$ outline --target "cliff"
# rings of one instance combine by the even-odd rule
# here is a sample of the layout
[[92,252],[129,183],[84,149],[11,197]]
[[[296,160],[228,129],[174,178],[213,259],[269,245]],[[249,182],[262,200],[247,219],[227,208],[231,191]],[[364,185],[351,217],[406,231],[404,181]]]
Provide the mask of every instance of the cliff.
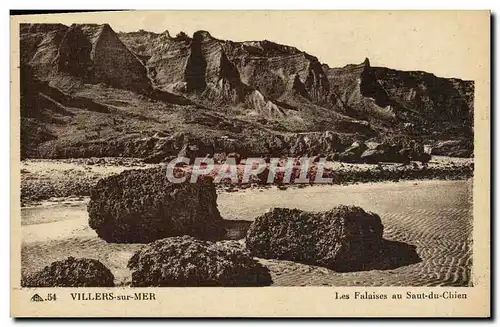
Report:
[[[305,134],[332,133],[345,140],[411,138],[430,144],[452,140],[459,144],[469,144],[466,149],[455,149],[453,153],[472,154],[474,82],[457,79],[441,78],[426,72],[408,72],[372,66],[369,60],[336,68],[321,62],[314,56],[294,47],[265,40],[240,42],[218,39],[206,31],[197,31],[191,36],[181,32],[173,38],[169,32],[155,33],[144,31],[117,34],[109,25],[75,24],[68,27],[60,24],[21,24],[21,68],[30,72],[22,81],[28,101],[22,101],[24,139],[33,140],[26,143],[26,155],[48,157],[123,155],[144,157],[174,155],[189,144],[169,145],[161,150],[163,142],[184,135],[194,144],[208,144],[207,153],[226,152],[228,139],[238,151],[248,154],[285,153],[267,145],[266,140],[291,140],[284,143],[293,144]],[[33,125],[42,132],[32,136]]]
[[126,89],[141,93],[151,92],[152,88],[146,69],[142,63],[120,40],[108,24],[101,25],[87,24],[74,24],[69,27],[62,25],[53,25],[34,24],[27,26],[21,26],[21,46],[23,54],[21,62],[30,66],[41,75],[45,74],[53,79],[58,79],[53,76],[60,74],[71,76],[85,83],[105,83],[113,87]]

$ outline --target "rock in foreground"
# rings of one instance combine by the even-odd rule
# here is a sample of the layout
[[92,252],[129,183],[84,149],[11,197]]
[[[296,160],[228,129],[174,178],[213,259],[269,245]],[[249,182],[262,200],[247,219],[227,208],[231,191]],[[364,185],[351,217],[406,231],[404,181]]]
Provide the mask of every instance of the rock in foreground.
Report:
[[47,266],[42,270],[23,278],[21,283],[23,287],[114,287],[114,277],[110,270],[103,264],[99,261],[91,259],[68,257],[66,260],[53,262],[50,266]]
[[383,227],[379,216],[354,206],[338,206],[329,211],[316,213],[303,211],[296,209],[276,208],[256,218],[247,232],[246,241],[247,248],[254,256],[263,258],[287,260],[325,267],[339,271],[343,271],[361,269],[371,256],[378,253],[382,241]]
[[155,168],[153,169],[131,170],[100,180],[91,192],[88,208],[90,227],[94,229],[100,237],[109,242],[130,243],[134,242],[145,243],[170,236],[187,235],[194,235],[204,238],[216,237],[224,232],[219,224],[222,220],[216,204],[216,190],[210,178],[200,178],[197,183],[189,183],[189,179],[182,183],[172,183],[167,180],[165,168]]
[[134,254],[127,266],[132,269],[132,286],[138,287],[159,286],[167,287],[190,286],[264,286],[272,283],[271,277],[268,270],[250,256],[248,252],[238,243],[234,241],[213,242],[198,240],[190,236],[182,236],[163,239],[153,242]]

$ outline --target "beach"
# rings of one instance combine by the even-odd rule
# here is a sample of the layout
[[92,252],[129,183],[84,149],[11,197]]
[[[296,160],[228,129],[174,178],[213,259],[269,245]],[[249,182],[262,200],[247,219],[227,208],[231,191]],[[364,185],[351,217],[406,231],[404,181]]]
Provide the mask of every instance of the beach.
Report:
[[[384,239],[395,249],[403,249],[407,252],[417,252],[407,263],[397,250],[388,253],[396,256],[394,268],[376,267],[370,270],[340,273],[325,268],[306,265],[288,261],[257,259],[270,269],[274,286],[471,286],[472,250],[472,179],[447,181],[441,180],[420,180],[339,185],[310,186],[305,188],[291,187],[281,190],[276,187],[247,189],[234,192],[219,191],[217,202],[220,213],[227,222],[229,239],[242,239],[246,229],[253,219],[273,207],[284,207],[312,211],[328,210],[337,205],[356,205],[379,215],[384,226]],[[29,273],[40,269],[56,260],[63,260],[69,256],[99,259],[114,273],[116,286],[130,285],[131,273],[126,266],[129,259],[143,244],[115,244],[104,241],[88,226],[87,197],[73,199],[48,201],[32,206],[27,206],[21,209],[22,251],[22,274]]]

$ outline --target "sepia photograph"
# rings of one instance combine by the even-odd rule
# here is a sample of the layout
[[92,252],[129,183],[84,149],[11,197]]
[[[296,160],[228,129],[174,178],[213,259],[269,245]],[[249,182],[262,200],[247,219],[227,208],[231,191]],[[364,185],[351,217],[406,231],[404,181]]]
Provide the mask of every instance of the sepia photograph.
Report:
[[[238,289],[241,293],[254,288],[327,290],[335,300],[412,300],[469,301],[474,287],[489,287],[488,272],[476,269],[477,220],[489,224],[489,214],[477,215],[478,160],[486,160],[485,143],[478,140],[478,109],[483,113],[481,125],[489,126],[484,84],[488,82],[488,62],[477,67],[471,57],[488,47],[489,36],[471,53],[472,32],[465,32],[479,20],[489,30],[489,12],[228,12],[138,12],[20,16],[10,26],[16,36],[12,70],[18,77],[16,104],[18,137],[16,145],[18,182],[18,212],[12,214],[12,233],[18,236],[18,273],[12,276],[13,287],[29,292],[30,302],[55,302],[58,288],[70,288],[67,301],[92,301],[157,300],[159,292],[169,288]],[[399,297],[378,291],[377,287],[396,287]],[[478,107],[478,83],[483,87],[483,107]],[[432,36],[432,30],[441,22],[440,36]],[[487,225],[481,242],[489,242]],[[113,290],[135,290],[123,296]],[[397,22],[402,29],[396,32],[391,22]]]

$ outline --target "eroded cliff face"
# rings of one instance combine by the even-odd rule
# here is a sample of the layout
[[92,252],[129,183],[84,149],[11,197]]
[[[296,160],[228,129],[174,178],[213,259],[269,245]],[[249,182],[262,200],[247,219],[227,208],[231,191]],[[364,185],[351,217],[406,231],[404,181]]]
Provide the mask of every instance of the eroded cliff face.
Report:
[[[346,116],[356,121],[365,121],[383,130],[397,130],[404,133],[405,124],[412,124],[413,128],[430,134],[438,128],[432,125],[438,121],[453,133],[471,132],[473,83],[456,79],[439,78],[431,74],[416,72],[404,72],[371,66],[368,57],[360,64],[351,64],[341,68],[330,68],[315,57],[296,48],[267,41],[234,42],[217,39],[205,31],[197,31],[192,38],[184,34],[172,38],[167,32],[159,34],[145,32],[120,34],[121,39],[143,57],[156,86],[162,89],[183,93],[200,95],[211,103],[236,105],[243,104],[263,115],[298,121],[307,121],[304,126],[315,126],[322,121],[313,119],[319,115],[325,120],[345,120]],[[324,128],[333,128],[333,122]]]
[[395,112],[383,88],[378,84],[374,75],[371,69],[369,61],[367,57],[364,62],[360,64],[353,64],[340,68],[331,68],[325,65],[323,67],[330,83],[330,102],[341,112],[349,116],[375,123],[393,126],[396,121]]
[[109,25],[81,25],[73,24],[67,31],[60,45],[58,55],[56,59],[60,71],[97,83],[102,82],[118,88],[122,88],[135,91],[139,93],[147,93],[152,88],[149,80],[146,69],[142,63],[119,39]]
[[41,75],[49,76],[54,70],[54,60],[58,54],[59,45],[64,37],[68,28],[67,26],[60,24],[20,24],[20,61],[21,65],[29,65],[33,70]]
[[134,33],[120,33],[120,38],[142,58],[148,69],[149,75],[158,89],[190,95],[197,97],[200,101],[218,105],[235,105],[242,104],[256,110],[262,114],[270,116],[283,116],[284,111],[260,92],[243,81],[238,68],[228,56],[224,42],[213,37],[206,31],[199,31],[193,34],[192,38],[182,33],[175,37],[171,37],[168,31],[158,34],[143,31]]
[[316,58],[293,47],[280,45],[269,41],[247,42],[235,42],[216,39],[206,31],[196,31],[191,39],[185,35],[173,38],[167,33],[158,34],[136,33],[121,33],[119,38],[146,59],[146,65],[156,86],[165,90],[200,94],[212,101],[225,100],[232,104],[243,103],[262,113],[280,117],[286,115],[287,110],[286,106],[295,95],[318,104],[328,104],[329,83],[320,63]]
[[[181,32],[173,38],[168,32],[158,33],[143,31],[116,34],[109,25],[75,24],[68,27],[60,24],[21,25],[21,67],[28,68],[33,77],[25,78],[26,84],[34,90],[24,92],[26,100],[22,106],[26,139],[27,148],[33,148],[25,153],[51,157],[121,155],[148,157],[156,154],[162,157],[177,154],[181,149],[161,145],[158,151],[153,135],[164,134],[163,138],[168,139],[178,134],[193,134],[190,139],[213,144],[202,149],[200,154],[216,152],[239,151],[247,155],[260,155],[268,153],[287,154],[287,149],[292,147],[303,153],[329,152],[330,135],[344,135],[350,142],[355,139],[409,137],[427,142],[457,140],[459,144],[471,144],[472,134],[474,84],[469,81],[441,78],[422,72],[406,72],[371,66],[369,60],[339,68],[332,68],[302,50],[268,41],[235,42],[217,39],[206,31],[197,31],[191,37]],[[229,148],[207,140],[234,140]],[[32,130],[39,130],[40,137],[30,134]],[[268,147],[266,139],[273,140]]]
[[281,45],[266,40],[253,42],[224,42],[224,47],[230,59],[239,70],[243,82],[260,91],[264,96],[285,101],[287,96],[297,94],[316,103],[321,104],[328,103],[329,82],[317,58],[295,48]]
[[[74,24],[69,27],[62,25],[55,25],[33,24],[28,26],[21,26],[21,45],[23,49],[22,63],[29,65],[40,74],[44,73],[56,80],[55,75],[66,75],[77,79],[85,83],[104,83],[114,87],[130,90],[140,93],[146,93],[151,92],[152,88],[145,66],[120,40],[108,24],[99,25],[89,24]],[[28,51],[23,50],[28,47]]]
[[214,38],[206,31],[199,31],[194,33],[191,43],[191,50],[186,67],[185,76],[186,88],[188,92],[204,92],[209,97],[216,99],[218,95],[234,103],[243,102],[246,95],[251,91],[241,81],[239,72],[233,64],[228,59],[224,50],[219,41]]
[[364,63],[357,65],[348,65],[342,68],[331,68],[323,66],[330,82],[331,100],[336,103],[344,114],[407,133],[409,125],[415,134],[420,135],[431,134],[438,137],[440,133],[453,135],[457,137],[472,137],[474,82],[455,79],[441,78],[429,73],[414,71],[401,71],[380,67],[370,67],[369,59],[365,59]]
[[456,79],[439,78],[432,74],[424,72],[416,71],[405,72],[379,67],[373,67],[372,71],[377,83],[384,89],[391,104],[395,107],[406,113],[406,117],[410,117],[417,115],[422,118],[424,123],[435,123],[456,124],[466,128],[468,127],[472,128],[473,120],[473,107],[474,85],[473,81],[464,81]]

